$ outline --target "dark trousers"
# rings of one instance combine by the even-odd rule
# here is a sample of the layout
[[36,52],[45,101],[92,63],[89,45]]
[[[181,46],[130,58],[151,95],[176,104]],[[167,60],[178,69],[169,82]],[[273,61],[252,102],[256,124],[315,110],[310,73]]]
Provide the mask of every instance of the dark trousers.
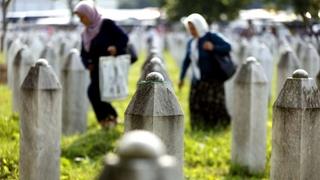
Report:
[[88,88],[88,96],[91,103],[97,119],[99,121],[106,120],[104,119],[108,117],[111,116],[117,117],[117,113],[110,103],[105,102],[101,101],[100,94],[99,84],[97,80],[92,80],[91,83]]

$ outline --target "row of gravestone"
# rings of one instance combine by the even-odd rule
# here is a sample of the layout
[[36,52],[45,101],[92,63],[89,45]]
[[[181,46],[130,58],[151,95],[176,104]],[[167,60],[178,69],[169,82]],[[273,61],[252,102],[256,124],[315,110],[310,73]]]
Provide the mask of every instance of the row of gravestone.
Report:
[[[269,93],[271,98],[272,83],[274,68],[275,65],[281,66],[277,78],[279,78],[278,91],[279,92],[284,82],[282,77],[287,78],[293,70],[300,68],[305,69],[313,79],[319,73],[320,65],[320,59],[319,55],[320,51],[320,44],[315,37],[306,37],[302,38],[297,36],[292,36],[284,38],[278,39],[271,33],[267,32],[259,36],[255,36],[249,40],[241,37],[235,33],[226,33],[232,45],[232,50],[231,54],[235,63],[240,65],[248,57],[252,56],[256,57],[263,67],[264,71],[267,76],[269,83]],[[179,66],[180,66],[185,55],[186,43],[188,38],[185,33],[177,32],[172,32],[167,35],[167,39],[169,50]],[[228,109],[232,115],[233,95],[233,85],[232,80],[225,84],[226,88],[227,100]],[[291,57],[290,60],[295,62],[288,62],[287,58],[282,56],[289,53]],[[290,64],[291,66],[286,67],[286,64]]]
[[[264,81],[261,74],[259,79],[256,73],[261,72],[263,72],[262,68],[258,69],[252,67],[258,66],[255,60],[250,59],[244,63],[241,67],[238,73],[240,73],[235,77],[237,78],[237,82],[240,82],[240,87],[234,89],[239,89],[235,92],[239,92],[240,96],[236,95],[239,97],[242,97],[241,100],[235,101],[240,103],[240,105],[235,106],[238,107],[242,107],[241,101],[242,103],[243,101],[248,102],[243,104],[248,104],[248,108],[245,112],[242,108],[237,108],[239,109],[234,111],[239,114],[241,115],[237,116],[235,116],[240,118],[240,124],[243,124],[247,126],[247,128],[245,132],[248,133],[241,136],[246,138],[241,138],[239,139],[243,141],[239,143],[237,143],[242,145],[244,147],[238,147],[238,148],[241,153],[239,154],[246,154],[241,151],[241,149],[246,152],[252,152],[252,153],[248,153],[248,155],[241,155],[241,156],[240,160],[237,160],[237,156],[236,152],[238,152],[235,144],[237,144],[235,141],[232,146],[233,146],[232,156],[234,160],[234,162],[242,164],[240,163],[243,161],[247,161],[245,160],[241,160],[241,158],[243,159],[247,159],[248,162],[254,162],[254,158],[256,157],[266,157],[260,154],[264,152],[265,152],[265,142],[263,146],[264,139],[263,141],[263,135],[262,133],[262,138],[252,139],[252,137],[257,137],[257,135],[253,134],[255,133],[257,128],[260,132],[264,133],[266,128],[262,126],[266,124],[262,122],[267,118],[263,118],[267,115],[264,114],[265,110],[266,112],[266,108],[257,109],[253,109],[253,108],[257,108],[264,107],[266,101],[264,100],[266,99],[264,95],[268,93],[262,93],[261,89],[267,89],[263,86],[265,78]],[[153,79],[157,83],[149,83],[143,82],[139,83],[140,91],[140,93],[141,94],[145,94],[144,90],[141,90],[143,86],[144,87],[148,90],[152,89],[151,94],[155,92],[162,92],[157,90],[159,90],[155,84],[156,84],[162,81],[160,77],[156,75],[154,75]],[[138,122],[132,123],[136,125],[140,123],[141,126],[145,126],[145,128],[152,128],[152,131],[156,132],[157,131],[157,127],[162,127],[160,126],[167,127],[164,125],[154,125],[151,123],[152,125],[153,126],[147,127],[149,126],[143,124],[148,124],[148,122],[152,122],[157,118],[153,118],[147,117],[149,118],[146,118],[150,120]],[[147,64],[143,67],[149,67],[149,64],[154,64],[158,66],[160,60],[151,56],[150,61],[150,63],[146,63]],[[135,107],[136,104],[138,105],[141,104],[146,105],[138,101],[140,101],[141,95],[140,95],[140,97],[134,100],[138,102],[134,103],[133,103],[132,107]],[[253,145],[256,145],[261,150],[255,150],[258,152],[253,152],[251,151],[255,151],[253,150],[250,151],[250,147],[252,150]],[[257,104],[253,103],[254,100],[259,99],[256,97],[260,97],[261,102]],[[165,86],[165,87],[172,90],[172,86],[167,86],[170,83],[163,83],[167,85]],[[143,113],[147,111],[153,111],[154,113],[154,109],[148,109],[144,111],[140,111],[140,113]],[[249,121],[246,119],[250,119],[249,124],[248,126],[248,123],[241,123],[243,119],[247,122]],[[153,101],[155,102],[146,103],[149,104],[159,104],[159,102]],[[158,106],[160,112],[166,112],[163,110],[161,110],[162,106]],[[161,65],[157,68],[161,69],[159,71],[163,68],[163,65]],[[236,136],[236,132],[233,132],[234,136],[238,137],[238,135]],[[244,79],[243,81],[242,79],[237,77],[245,77]],[[147,106],[145,108],[155,107],[153,106]],[[256,122],[250,121],[253,120],[256,119],[258,120]],[[262,145],[257,144],[256,142],[261,142]],[[243,129],[240,129],[239,132],[243,132]],[[261,159],[259,160],[260,164],[264,164],[265,163],[261,163]],[[260,166],[254,165],[255,169],[256,168]],[[260,116],[262,117],[254,118],[259,115]],[[169,138],[173,139],[172,138],[172,137],[167,138],[167,143]],[[166,135],[171,134],[173,133],[166,133]],[[138,95],[139,93],[138,92],[139,88],[138,87],[137,93]],[[235,120],[234,119],[235,123],[239,122]],[[133,127],[133,129],[136,128],[140,128],[138,127]],[[253,114],[249,113],[248,112],[253,112]],[[165,71],[161,73],[165,74]],[[261,98],[259,94],[259,93],[261,93]],[[132,119],[135,119],[134,115]],[[170,142],[165,144],[170,144],[171,140]],[[182,141],[178,141],[178,143],[181,142]],[[247,70],[242,70],[242,69],[246,69]],[[254,91],[254,90],[258,90],[259,91]],[[260,126],[261,127],[257,127],[255,126]],[[153,71],[151,67],[151,71]],[[165,142],[165,138],[161,138],[164,139]],[[247,149],[245,148],[249,148],[249,150]],[[264,167],[263,165],[260,167]],[[232,131],[236,131],[236,128],[235,130]],[[139,95],[136,96],[139,97],[139,96]],[[248,146],[245,145],[248,144]],[[250,81],[253,80],[252,82]],[[155,86],[150,86],[153,85]],[[257,87],[255,86],[258,85]],[[164,96],[159,96],[162,97]],[[242,98],[245,97],[247,98]],[[239,126],[234,126],[237,127]],[[244,144],[242,143],[245,142]]]
[[[313,79],[303,70],[299,70],[293,73],[292,78],[288,78],[274,106],[273,129],[273,144],[271,166],[271,179],[291,179],[295,177],[308,177],[312,179],[316,178],[318,159],[316,155],[320,147],[317,142],[320,135],[317,130],[319,118],[318,112],[320,108],[319,91]],[[22,86],[21,137],[21,144],[20,167],[21,179],[44,177],[49,175],[55,179],[59,176],[59,145],[61,121],[59,124],[59,116],[62,112],[58,107],[61,102],[60,85],[56,77],[44,60],[40,60],[30,71]],[[232,163],[249,168],[250,172],[255,173],[263,171],[265,167],[266,131],[266,112],[268,100],[266,75],[260,73],[262,69],[261,65],[253,58],[248,58],[240,69],[236,79],[237,89],[239,99],[238,101],[242,108],[237,109],[237,115],[232,124]],[[175,174],[175,179],[182,179],[183,153],[183,115],[172,90],[165,82],[164,77],[159,73],[153,72],[148,74],[145,81],[140,81],[136,92],[127,108],[125,118],[125,126],[126,132],[136,129],[144,129],[152,132],[159,136],[166,146],[169,154],[174,155],[178,160],[178,169],[173,168],[174,164],[173,160],[169,158],[169,168],[163,172]],[[130,175],[137,173],[138,180],[147,177],[154,176],[158,173],[149,173],[159,171],[164,167],[160,162],[164,154],[152,149],[152,145],[147,145],[148,139],[134,137],[130,138],[136,140],[133,145],[118,150],[119,156],[107,159],[105,171],[102,173],[102,177],[111,177],[115,179],[124,179]],[[129,170],[128,174],[117,174],[122,170]],[[291,169],[301,169],[294,174]],[[45,106],[40,102],[46,101]],[[141,145],[147,147],[140,149]],[[38,167],[45,168],[39,170]],[[156,176],[164,175],[160,173]]]
[[[296,53],[288,46],[281,52],[277,67],[278,71],[278,91],[279,96],[274,106],[273,127],[271,174],[271,179],[305,179],[309,177],[311,179],[317,179],[317,173],[320,169],[318,166],[319,162],[316,157],[320,147],[317,142],[320,134],[317,131],[319,118],[316,111],[319,107],[319,91],[314,80],[319,72],[319,56],[316,50],[312,44],[308,44],[305,48],[303,61],[298,60]],[[227,97],[233,106],[232,111],[233,118],[232,123],[232,141],[231,162],[240,166],[248,168],[250,173],[260,173],[264,172],[266,160],[266,126],[268,102],[273,71],[273,62],[275,58],[266,45],[256,44],[246,50],[252,50],[253,47],[257,48],[252,55],[254,55],[260,59],[260,64],[253,58],[249,58],[244,62],[240,64],[240,68],[234,78],[226,83],[227,91]],[[291,75],[293,71],[302,66],[312,73],[310,76],[300,70]],[[246,56],[250,53],[246,52]]]
[[[49,62],[50,66],[55,72],[55,74],[59,74],[58,78],[61,81],[63,89],[63,97],[60,106],[62,110],[63,133],[67,135],[77,133],[85,132],[87,123],[88,101],[86,97],[86,89],[89,82],[89,75],[82,65],[80,55],[78,49],[72,49],[65,53],[62,57],[58,58],[54,55],[54,50],[47,47],[43,49],[43,50],[40,56],[51,60]],[[7,55],[8,76],[10,76],[9,80],[9,84],[12,90],[13,109],[15,112],[19,112],[19,105],[21,104],[20,91],[20,86],[25,78],[29,70],[35,62],[32,50],[27,45],[22,43],[19,39],[16,39],[11,45],[8,50]],[[61,64],[58,69],[54,69],[57,64]]]
[[64,63],[64,61],[69,52],[73,48],[80,49],[80,44],[79,37],[75,36],[76,33],[57,33],[50,37],[37,31],[38,32],[21,33],[17,32],[13,33],[10,33],[6,36],[4,49],[5,53],[5,57],[8,71],[8,83],[10,88],[12,85],[12,67],[13,61],[18,52],[23,48],[25,48],[29,50],[28,56],[30,56],[28,65],[32,64],[36,60],[40,58],[44,58],[48,60],[50,64],[55,71],[58,76],[60,76],[61,69]]
[[[139,81],[137,90],[126,110],[125,119],[125,132],[137,129],[144,129],[153,132],[164,142],[169,154],[177,157],[177,165],[173,167],[175,162],[171,157],[165,156],[162,150],[156,149],[157,152],[152,152],[154,149],[147,148],[141,152],[135,145],[124,151],[126,155],[121,156],[126,163],[138,163],[138,167],[133,168],[137,170],[148,167],[150,175],[156,175],[150,172],[160,171],[167,172],[158,175],[167,176],[168,179],[183,179],[183,143],[184,125],[183,114],[176,98],[167,74],[161,59],[153,56],[151,56],[147,61],[141,80]],[[19,90],[21,103],[20,110],[21,124],[20,153],[20,179],[59,179],[59,174],[60,139],[61,130],[65,124],[61,122],[61,104],[65,98],[65,90],[61,90],[61,86],[59,79],[45,59],[39,59],[36,64],[31,67]],[[143,175],[143,172],[131,172],[139,179],[149,176]],[[134,155],[143,160],[148,164],[142,166],[140,161],[133,160]],[[114,164],[109,164],[109,166],[114,165],[111,169],[121,168],[122,163],[119,160],[119,166]],[[78,84],[80,80],[73,79],[77,74],[66,76],[73,80]],[[145,139],[139,139],[140,142],[150,142]],[[80,112],[72,112],[73,117]],[[68,66],[75,62],[67,61]],[[108,174],[113,178],[115,172]],[[72,84],[74,87],[69,88],[77,88],[77,85]],[[168,176],[170,172],[175,176]],[[69,90],[74,95],[75,91]],[[127,179],[126,176],[121,179]],[[161,180],[166,178],[160,177]]]
[[[239,102],[235,111],[238,114],[232,123],[233,131],[232,158],[233,162],[245,166],[249,166],[249,169],[254,172],[264,170],[265,156],[265,127],[267,103],[268,93],[265,93],[267,78],[262,74],[263,70],[257,61],[250,58],[242,65],[236,77],[236,82],[239,86],[235,88],[239,94],[234,96],[241,98],[235,102]],[[127,109],[126,116],[126,130],[135,129],[146,129],[151,131],[158,135],[165,143],[168,149],[169,154],[175,155],[179,161],[182,168],[183,156],[183,145],[181,146],[183,139],[183,121],[179,112],[180,108],[177,104],[172,88],[166,79],[157,73],[153,73],[144,81],[140,81],[136,93]],[[151,56],[150,63],[146,63],[144,72],[149,67],[150,71],[162,71],[164,65],[159,65],[161,61],[157,58]],[[43,79],[46,75],[42,75],[33,83],[27,83],[26,89],[30,89],[39,82],[45,83],[40,89],[46,89],[46,85],[55,78]],[[37,103],[42,102],[41,98],[46,102],[50,102],[54,93],[51,92],[50,97],[37,98],[34,104],[32,99],[24,101],[26,106],[28,101],[33,105],[38,105]],[[54,98],[56,102],[46,104],[50,107],[53,104],[59,104],[59,98]],[[37,134],[33,138],[31,134],[25,138],[38,139],[39,134]],[[47,70],[39,70],[33,74],[45,73]],[[30,113],[32,109],[40,110],[36,107],[30,106],[31,110],[26,111]],[[160,70],[153,70],[151,63]],[[47,66],[45,62],[38,62],[42,66]],[[37,112],[36,116],[42,118],[41,113]],[[58,134],[58,132],[47,130],[53,134]],[[60,112],[51,112],[58,116]],[[173,118],[173,113],[177,113],[177,117]],[[148,97],[152,96],[154,98],[145,98],[145,93]],[[26,131],[33,127],[25,127]],[[34,97],[29,93],[27,97]],[[50,108],[43,108],[48,112]],[[52,142],[53,147],[57,142]],[[60,124],[53,124],[58,127]],[[37,95],[42,94],[37,91]],[[45,128],[47,124],[42,124]],[[246,109],[239,107],[248,107]],[[182,174],[182,170],[180,170],[180,175]],[[165,70],[161,73],[165,74]],[[27,115],[22,117],[28,117],[28,113]],[[45,139],[41,139],[48,140],[52,138]]]
[[[320,133],[318,130],[320,122],[320,93],[315,79],[310,77],[306,71],[300,69],[293,72],[291,76],[287,78],[273,107],[272,145],[271,162],[271,179],[318,179],[320,167],[320,159],[317,154],[320,149],[319,139]],[[253,58],[248,58],[245,63],[241,66],[235,78],[235,95],[234,117],[232,121],[232,137],[231,160],[232,164],[239,165],[248,169],[250,173],[263,173],[265,168],[266,156],[266,125],[268,101],[267,79],[263,72],[262,66]]]
[[62,114],[63,124],[63,133],[67,135],[77,133],[81,133],[85,131],[88,105],[86,97],[86,88],[88,81],[88,74],[82,66],[78,51],[71,47],[75,47],[79,48],[79,42],[76,37],[71,38],[74,33],[67,34],[63,33],[52,36],[50,39],[44,35],[36,35],[32,38],[29,34],[17,34],[17,38],[13,34],[9,34],[6,39],[6,49],[5,47],[8,73],[8,83],[12,90],[13,109],[16,113],[19,108],[20,101],[19,92],[19,87],[24,79],[27,72],[34,63],[36,58],[43,58],[47,60],[57,75],[62,84],[63,90]]

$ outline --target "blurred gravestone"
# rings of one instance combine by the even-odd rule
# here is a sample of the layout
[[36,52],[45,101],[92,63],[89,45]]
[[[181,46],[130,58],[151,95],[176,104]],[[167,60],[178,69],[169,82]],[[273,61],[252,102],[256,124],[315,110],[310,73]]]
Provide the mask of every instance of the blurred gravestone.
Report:
[[3,50],[5,59],[6,61],[8,58],[8,54],[9,48],[14,41],[16,39],[18,39],[11,33],[7,33],[6,37],[5,37]]
[[31,52],[29,48],[25,45],[17,52],[17,53],[13,60],[12,72],[12,98],[13,104],[12,102],[13,107],[12,108],[14,112],[18,112],[19,106],[21,102],[20,101],[20,87],[31,67],[34,63],[34,60]]
[[176,160],[172,157],[165,154],[165,146],[157,136],[147,131],[137,130],[126,133],[120,141],[117,152],[117,156],[108,155],[105,162],[105,166],[103,171],[100,176],[99,180],[181,180],[181,177],[178,176],[178,172]]
[[54,48],[52,43],[48,43],[43,50],[40,55],[40,58],[42,58],[46,59],[53,69],[58,78],[59,76],[60,78],[60,59],[58,55],[58,54]]
[[255,58],[251,57],[246,60],[246,61],[241,67],[235,80],[235,86],[234,115],[232,123],[232,163],[248,168],[250,173],[260,173],[264,171],[266,159],[266,126],[268,103],[268,91],[267,78],[261,65],[257,62]]
[[20,39],[15,39],[11,44],[8,50],[8,53],[6,61],[7,65],[7,80],[9,88],[12,88],[13,84],[13,64],[14,58],[23,46],[23,44]]
[[183,136],[184,132],[184,118],[182,110],[173,91],[171,90],[165,85],[163,76],[160,73],[155,72],[148,74],[145,81],[140,82],[137,90],[127,108],[125,114],[125,130],[126,132],[137,129],[141,129],[151,131],[160,137],[166,146],[169,154],[175,156],[178,160],[180,176],[183,177],[183,158],[184,140]]
[[158,72],[162,75],[163,75],[165,82],[168,86],[169,87],[173,90],[173,85],[166,70],[165,66],[162,61],[159,57],[153,57],[149,62],[144,68],[142,71],[142,73],[138,82],[144,81],[146,77],[149,73],[154,72]]
[[[65,40],[61,40],[59,49],[58,50],[58,54],[61,60],[65,60],[67,55],[68,55],[69,51],[73,48],[72,45],[73,47],[72,43],[69,43],[71,42]],[[63,65],[63,62],[59,62],[62,63]],[[66,36],[65,33],[64,36]]]
[[187,43],[188,38],[186,33],[180,32],[172,32],[167,35],[168,49],[170,52],[175,61],[179,68],[180,68],[181,65],[186,53]]
[[142,67],[141,71],[142,69],[142,73],[147,65],[151,60],[152,59],[156,57],[158,57],[161,61],[162,59],[161,60],[160,55],[157,49],[151,49],[151,50],[142,66]]
[[315,47],[310,43],[306,46],[305,51],[305,53],[301,60],[302,62],[302,69],[306,70],[311,78],[315,78],[320,69],[320,58],[318,53]]
[[263,68],[263,69],[268,81],[269,97],[271,98],[271,90],[273,71],[273,57],[271,53],[269,48],[264,44],[261,44],[259,47],[258,51],[256,55],[257,60],[258,60]]
[[56,76],[46,60],[40,59],[30,70],[21,87],[21,93],[20,122],[20,160],[19,167],[21,180],[38,180],[42,179],[51,180],[56,180],[60,178],[60,148],[61,126],[61,86]]
[[32,34],[27,37],[27,41],[26,43],[32,52],[32,54],[34,58],[35,59],[39,59],[45,47],[45,45],[43,41],[41,40],[39,35]]
[[287,48],[281,53],[280,58],[280,59],[277,66],[277,89],[278,95],[282,88],[286,79],[290,76],[292,72],[300,67],[300,64],[298,58],[291,48]]
[[76,49],[72,49],[69,53],[62,69],[62,82],[63,92],[62,115],[62,130],[63,134],[70,135],[70,134],[81,133],[85,132],[87,125],[87,116],[88,106],[87,93],[87,88],[89,81],[89,73],[85,69],[81,61],[80,52]]
[[237,66],[237,72],[228,80],[224,83],[225,93],[225,97],[226,105],[228,112],[232,119],[234,116],[234,100],[235,88],[234,90],[235,84],[235,80],[240,66],[239,61],[237,58],[237,56],[233,54],[231,54],[233,61]]
[[320,122],[320,93],[313,79],[308,77],[308,73],[303,70],[296,70],[291,77],[288,78],[273,107],[272,143],[271,172],[270,178],[273,180],[278,180],[307,179],[314,180],[319,179],[320,173],[320,159],[319,155],[320,145],[320,134],[319,130]]

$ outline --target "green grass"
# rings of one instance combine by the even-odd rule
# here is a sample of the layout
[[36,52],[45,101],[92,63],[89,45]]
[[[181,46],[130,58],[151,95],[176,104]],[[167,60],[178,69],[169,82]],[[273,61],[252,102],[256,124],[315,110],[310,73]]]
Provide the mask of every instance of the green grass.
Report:
[[[189,83],[186,82],[185,87],[180,91],[176,91],[176,95],[185,114],[185,164],[184,168],[186,180],[242,179],[268,179],[269,176],[271,147],[271,105],[269,105],[268,135],[267,146],[267,160],[266,169],[264,173],[257,175],[250,175],[246,169],[230,165],[231,130],[229,126],[227,129],[214,129],[210,131],[191,131],[189,123],[188,103]],[[112,103],[116,108],[120,117],[120,125],[116,128],[112,130],[104,130],[99,127],[91,109],[88,115],[88,130],[85,134],[66,137],[62,138],[61,147],[61,179],[66,180],[82,180],[95,179],[99,174],[103,166],[103,160],[106,153],[114,152],[118,139],[122,136],[124,131],[123,122],[125,110],[136,88],[136,84],[140,74],[140,68],[146,56],[141,55],[138,60],[132,67],[130,71],[129,80],[130,96],[125,100]],[[0,175],[0,179],[18,179],[19,143],[19,117],[11,111],[11,93],[7,86],[0,85]],[[174,84],[177,85],[178,81],[179,73],[177,66],[171,56],[166,52],[164,55],[168,72]]]

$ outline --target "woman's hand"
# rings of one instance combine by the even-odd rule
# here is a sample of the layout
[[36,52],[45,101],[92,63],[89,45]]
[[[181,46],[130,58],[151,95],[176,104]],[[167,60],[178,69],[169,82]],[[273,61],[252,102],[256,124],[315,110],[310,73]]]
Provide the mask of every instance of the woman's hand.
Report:
[[117,50],[115,46],[109,46],[107,49],[107,51],[111,54],[109,55],[115,56],[117,54]]
[[93,64],[89,64],[87,69],[91,72],[94,70],[94,65]]
[[203,45],[203,49],[205,50],[212,51],[214,48],[213,42],[212,44],[210,41],[206,41]]

